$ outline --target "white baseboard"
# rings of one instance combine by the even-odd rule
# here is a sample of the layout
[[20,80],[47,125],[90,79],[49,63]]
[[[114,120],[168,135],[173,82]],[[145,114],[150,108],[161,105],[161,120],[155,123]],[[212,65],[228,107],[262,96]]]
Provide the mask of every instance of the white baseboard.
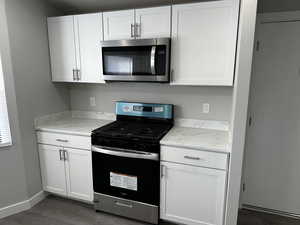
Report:
[[2,208],[0,208],[0,219],[16,214],[29,209],[31,208],[44,199],[47,195],[44,191],[41,191],[29,199],[12,205]]
[[30,204],[31,208],[46,198],[48,194],[46,192],[42,191],[40,191],[28,200]]

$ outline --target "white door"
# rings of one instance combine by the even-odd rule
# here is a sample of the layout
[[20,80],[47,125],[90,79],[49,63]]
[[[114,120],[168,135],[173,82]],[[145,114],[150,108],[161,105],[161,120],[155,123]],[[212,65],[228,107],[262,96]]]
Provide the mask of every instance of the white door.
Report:
[[134,38],[134,30],[135,16],[133,8],[132,10],[126,10],[109,12],[105,12],[103,13],[104,33],[104,40],[117,40],[130,39]]
[[172,13],[172,54],[171,58],[172,84],[179,85],[197,85],[230,86],[233,84],[235,57],[237,34],[238,10],[238,1],[226,0],[222,1],[211,1],[192,4],[174,5]]
[[73,74],[73,70],[77,69],[76,66],[76,58],[74,25],[74,16],[65,16],[63,17],[54,17],[48,18],[48,26],[49,44],[51,61],[52,77],[52,81],[73,82],[74,79]]
[[64,162],[62,154],[60,154],[60,150],[62,153],[62,148],[54,146],[48,145],[39,145],[39,153],[41,169],[42,178],[43,184],[43,188],[44,190],[49,192],[54,193],[61,195],[66,195],[66,188],[65,169]]
[[251,87],[249,110],[252,120],[251,126],[247,128],[247,133],[244,170],[245,191],[243,194],[243,204],[258,207],[300,215],[300,166],[299,162],[300,156],[300,75],[300,22],[292,21],[290,22],[281,22],[265,23],[258,25],[256,37],[260,43],[258,51],[255,51]]
[[97,83],[104,83],[103,77],[102,66],[102,62],[101,41],[103,40],[102,19],[102,13],[97,13],[95,14],[88,14],[75,16],[75,30],[77,35],[78,51],[78,66],[77,66],[80,71],[80,82]]
[[91,151],[67,148],[63,148],[66,152],[66,160],[65,158],[67,187],[68,196],[74,198],[84,200],[89,202],[93,201],[93,191],[92,172],[92,168]]
[[166,6],[162,7],[149,8],[141,9],[137,9],[135,10],[136,14],[137,36],[139,38],[151,38],[170,37],[171,33],[171,6]]
[[199,167],[166,162],[162,162],[163,172],[161,183],[162,186],[161,191],[161,218],[170,221],[178,223],[183,223],[189,225],[223,225],[225,199],[226,181],[226,172],[224,171]]

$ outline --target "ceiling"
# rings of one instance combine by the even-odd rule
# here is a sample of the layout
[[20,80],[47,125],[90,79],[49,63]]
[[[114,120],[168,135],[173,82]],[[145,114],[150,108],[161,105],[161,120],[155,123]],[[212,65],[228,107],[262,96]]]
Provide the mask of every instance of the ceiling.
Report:
[[[166,5],[172,2],[176,3],[195,2],[199,2],[199,0],[45,0],[47,1],[56,8],[60,10],[65,14],[78,13],[94,12],[121,9],[125,9],[146,7],[151,6]],[[259,0],[258,12],[268,12],[287,11],[300,10],[300,0]]]

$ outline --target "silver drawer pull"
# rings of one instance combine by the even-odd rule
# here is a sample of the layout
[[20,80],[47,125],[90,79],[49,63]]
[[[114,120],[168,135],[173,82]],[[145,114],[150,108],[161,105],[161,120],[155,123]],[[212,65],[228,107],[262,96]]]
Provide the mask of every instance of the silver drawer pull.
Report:
[[133,208],[133,206],[131,205],[119,202],[116,202],[115,204],[122,207]]
[[59,150],[59,153],[60,161],[64,160],[64,159],[63,156],[64,158],[63,154],[63,150]]
[[185,159],[196,160],[201,160],[201,158],[197,157],[188,156],[184,156]]
[[61,142],[67,143],[68,141],[69,140],[60,139],[56,139],[56,141]]

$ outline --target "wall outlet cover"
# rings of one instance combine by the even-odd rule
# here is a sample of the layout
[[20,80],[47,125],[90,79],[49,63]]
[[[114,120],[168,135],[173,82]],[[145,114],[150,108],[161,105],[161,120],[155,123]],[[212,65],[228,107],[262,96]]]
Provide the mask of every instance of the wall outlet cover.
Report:
[[210,109],[210,105],[208,103],[204,103],[203,106],[203,113],[207,113],[205,114],[209,113]]
[[90,97],[90,105],[91,107],[95,107],[96,105],[96,98],[94,97]]

